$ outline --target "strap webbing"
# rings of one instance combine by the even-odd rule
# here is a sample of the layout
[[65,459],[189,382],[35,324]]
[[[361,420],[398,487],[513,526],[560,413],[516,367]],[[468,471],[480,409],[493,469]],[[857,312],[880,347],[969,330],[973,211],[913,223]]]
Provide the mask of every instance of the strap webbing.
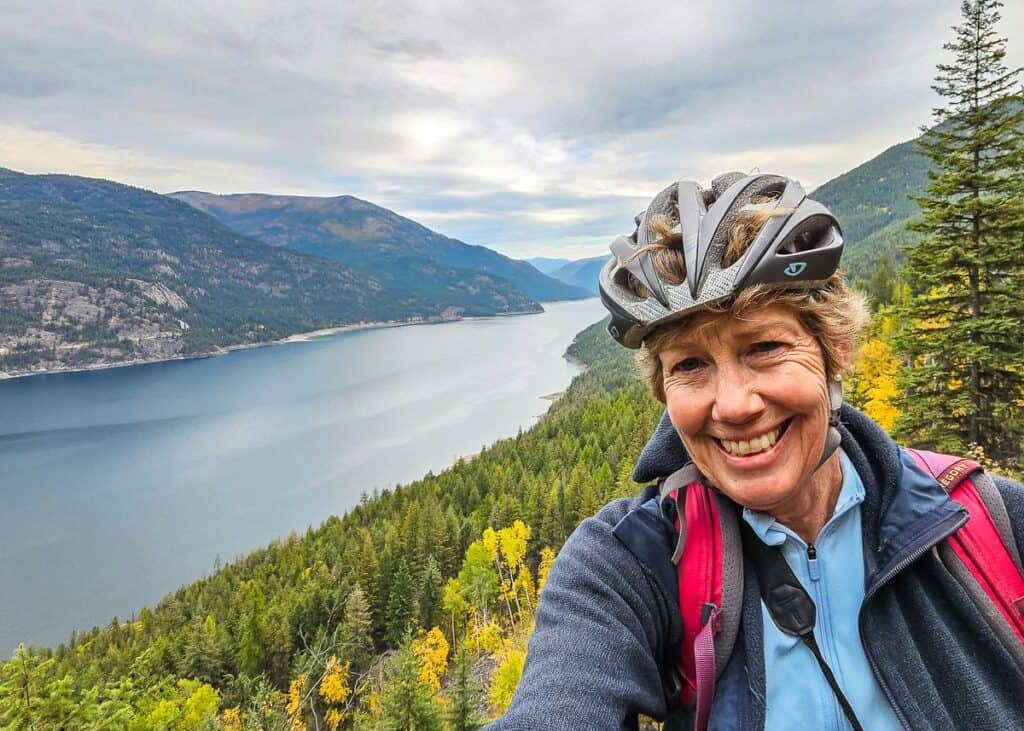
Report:
[[812,652],[825,678],[836,697],[845,715],[855,731],[863,731],[852,707],[839,685],[823,656],[814,636],[814,629],[816,621],[816,606],[787,563],[779,548],[765,545],[754,533],[748,524],[741,520],[744,552],[753,564],[759,581],[761,596],[774,622],[782,632],[799,638]]
[[696,708],[694,729],[704,731],[707,727],[714,695],[716,670],[715,663],[715,644],[714,637],[721,610],[713,605],[704,605],[711,609],[707,620],[695,639],[694,647],[696,684]]

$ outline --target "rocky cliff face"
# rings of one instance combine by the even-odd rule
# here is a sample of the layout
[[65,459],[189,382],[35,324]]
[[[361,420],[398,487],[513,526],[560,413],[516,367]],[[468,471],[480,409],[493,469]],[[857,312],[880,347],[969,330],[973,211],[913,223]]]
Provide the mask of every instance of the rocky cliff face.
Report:
[[208,215],[174,199],[108,181],[55,175],[25,175],[0,168],[0,375],[208,354],[227,348],[272,341],[300,332],[350,324],[380,321],[423,320],[539,310],[539,306],[506,280],[482,272],[460,271],[456,281],[439,286],[424,275],[416,289],[401,288],[332,261],[266,245],[232,231]]

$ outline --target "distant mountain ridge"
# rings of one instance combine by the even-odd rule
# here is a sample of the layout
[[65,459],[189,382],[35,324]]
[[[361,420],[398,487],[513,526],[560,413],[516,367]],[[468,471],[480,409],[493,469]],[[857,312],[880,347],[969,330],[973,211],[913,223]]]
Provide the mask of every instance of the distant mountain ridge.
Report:
[[612,255],[608,254],[569,262],[555,270],[549,275],[564,282],[585,288],[593,294],[598,294],[598,278],[601,270]]
[[571,262],[570,259],[561,258],[539,257],[533,257],[525,260],[525,261],[544,274],[549,275],[559,268]]
[[470,245],[443,235],[385,208],[352,196],[318,197],[247,194],[219,195],[197,191],[182,191],[170,195],[214,216],[232,229],[268,244],[332,260],[399,287],[416,291],[427,278],[439,282],[459,277],[462,270],[471,270],[506,279],[533,300],[581,299],[591,295],[584,290],[546,276],[526,262],[511,259],[485,247]]
[[484,272],[460,270],[442,286],[397,287],[344,265],[267,245],[233,231],[208,215],[173,198],[105,180],[62,175],[28,175],[0,168],[0,375],[207,354],[226,348],[273,341],[299,332],[355,323],[452,319],[462,316],[541,311],[540,306],[507,281]]

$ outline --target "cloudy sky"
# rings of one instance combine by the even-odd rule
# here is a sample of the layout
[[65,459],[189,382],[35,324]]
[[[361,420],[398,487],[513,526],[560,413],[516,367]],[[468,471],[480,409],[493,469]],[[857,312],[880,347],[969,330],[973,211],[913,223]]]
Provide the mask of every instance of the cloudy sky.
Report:
[[[518,257],[549,255],[573,258],[607,253],[607,241],[630,228],[632,215],[659,189],[682,176],[704,180],[726,169],[784,172],[813,187],[915,135],[937,100],[929,86],[960,12],[957,0],[851,0],[847,2],[704,0],[605,3],[594,0],[539,2],[415,2],[340,0],[299,4],[256,0],[94,3],[0,0],[0,165],[26,172],[62,172],[108,178],[162,192],[184,189],[324,195],[352,194],[394,209],[446,234]],[[1014,66],[1024,63],[1024,3],[1008,3],[1001,25]]]

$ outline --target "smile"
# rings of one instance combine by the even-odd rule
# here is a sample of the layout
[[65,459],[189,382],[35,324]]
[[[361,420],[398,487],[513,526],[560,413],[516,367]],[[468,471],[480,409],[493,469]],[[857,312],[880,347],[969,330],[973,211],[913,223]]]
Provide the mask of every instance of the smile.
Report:
[[745,440],[736,441],[716,438],[715,441],[729,454],[740,457],[754,455],[771,449],[785,431],[789,423],[789,420],[761,435]]

